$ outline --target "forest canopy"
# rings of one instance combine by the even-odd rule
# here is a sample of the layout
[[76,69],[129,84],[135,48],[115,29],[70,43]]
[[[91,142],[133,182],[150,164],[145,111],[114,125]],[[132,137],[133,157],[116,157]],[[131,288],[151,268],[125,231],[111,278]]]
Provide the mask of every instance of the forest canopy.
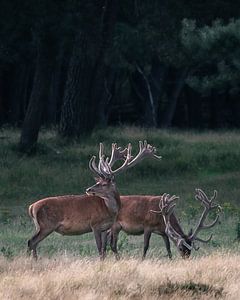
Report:
[[0,14],[0,126],[9,125],[21,127],[20,149],[28,152],[36,143],[40,126],[56,126],[60,137],[80,137],[90,133],[95,127],[105,127],[109,125],[132,124],[146,127],[211,128],[240,128],[240,103],[239,99],[240,67],[240,4],[236,1],[188,1],[184,0],[146,1],[139,0],[131,1],[124,0],[86,1],[69,0],[53,1],[14,0],[2,2]]

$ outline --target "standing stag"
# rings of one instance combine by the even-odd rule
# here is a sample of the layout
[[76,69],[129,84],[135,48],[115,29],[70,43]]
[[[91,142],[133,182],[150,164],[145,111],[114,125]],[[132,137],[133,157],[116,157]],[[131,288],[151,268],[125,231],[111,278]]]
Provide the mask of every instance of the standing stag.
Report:
[[[99,159],[98,167],[96,164],[96,156],[92,157],[89,163],[89,167],[92,172],[97,175],[96,184],[86,190],[87,195],[68,195],[45,198],[34,203],[29,208],[29,215],[33,220],[36,227],[36,233],[28,242],[28,252],[33,253],[33,257],[37,258],[36,248],[39,242],[55,231],[63,235],[79,235],[93,231],[100,257],[104,258],[105,254],[105,250],[103,246],[103,240],[106,236],[105,232],[110,229],[114,222],[121,205],[120,198],[115,181],[115,176],[138,163],[146,157],[160,158],[156,154],[156,148],[149,145],[145,140],[143,144],[140,140],[139,145],[139,152],[135,158],[131,155],[131,144],[125,149],[118,148],[116,144],[112,144],[112,151],[110,159],[105,157],[103,153],[103,144],[100,142]],[[115,170],[111,170],[117,160],[124,160],[123,164]]]
[[161,214],[161,218],[163,217],[165,225],[165,231],[168,236],[174,243],[184,258],[189,258],[192,249],[198,250],[200,248],[195,245],[195,241],[206,243],[210,241],[212,237],[212,233],[206,241],[198,237],[197,236],[200,230],[212,228],[217,222],[219,218],[219,212],[214,221],[207,225],[203,225],[210,211],[217,209],[217,213],[222,208],[218,205],[213,203],[217,196],[217,192],[218,191],[214,190],[214,195],[209,199],[205,193],[200,189],[196,189],[195,199],[201,202],[204,207],[202,214],[198,223],[194,230],[190,230],[189,234],[184,234],[182,228],[179,232],[179,223],[176,224],[173,218],[172,219],[174,209],[176,205],[176,200],[179,198],[174,195],[171,198],[169,194],[164,194],[159,202],[159,211],[151,211],[154,213]]
[[[149,245],[150,238],[152,233],[158,234],[162,236],[165,243],[169,258],[172,257],[170,246],[169,237],[175,243],[182,257],[189,257],[192,248],[197,249],[194,245],[194,240],[205,242],[196,236],[200,229],[213,227],[216,223],[219,217],[218,215],[216,219],[211,225],[202,225],[209,211],[210,210],[218,207],[217,205],[213,205],[212,202],[216,197],[216,191],[214,192],[214,196],[210,201],[202,190],[197,190],[196,199],[200,200],[205,206],[205,208],[198,225],[194,232],[187,235],[185,235],[173,211],[177,198],[175,195],[171,197],[167,194],[160,196],[143,196],[139,195],[133,196],[120,196],[121,203],[121,207],[116,220],[112,227],[110,232],[111,240],[110,245],[117,258],[119,258],[117,244],[119,232],[122,230],[130,235],[139,235],[144,234],[144,240],[143,259],[145,258]],[[159,207],[161,211],[156,211]]]

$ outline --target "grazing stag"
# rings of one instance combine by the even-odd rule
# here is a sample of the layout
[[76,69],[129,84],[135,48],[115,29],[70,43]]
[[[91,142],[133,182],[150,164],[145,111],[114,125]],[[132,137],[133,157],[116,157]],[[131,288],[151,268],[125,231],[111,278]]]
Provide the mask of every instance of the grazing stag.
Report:
[[[117,248],[118,236],[121,230],[130,235],[144,235],[144,245],[143,254],[142,258],[144,259],[146,255],[149,245],[151,234],[154,233],[162,236],[163,240],[164,240],[168,255],[170,259],[172,256],[170,245],[169,238],[165,231],[165,223],[163,217],[151,212],[157,210],[162,199],[162,196],[138,195],[130,195],[128,196],[120,196],[121,203],[121,207],[118,214],[116,221],[113,225],[110,231],[110,246],[112,250],[115,254],[117,259],[119,258],[118,250]],[[175,225],[176,230],[182,234],[183,234],[182,230],[174,214],[171,215],[171,220]]]
[[200,230],[205,229],[212,228],[217,222],[219,218],[219,213],[211,224],[204,225],[204,221],[205,221],[210,211],[215,209],[220,210],[220,206],[213,203],[217,196],[217,191],[215,190],[213,195],[210,200],[205,193],[200,189],[196,189],[195,199],[201,202],[204,207],[202,214],[198,223],[194,230],[191,229],[188,235],[184,234],[182,228],[179,232],[179,224],[176,225],[175,220],[172,218],[177,198],[179,197],[173,196],[171,198],[169,194],[164,194],[162,198],[159,202],[160,211],[151,211],[154,213],[160,213],[164,220],[165,224],[165,231],[169,238],[173,241],[177,248],[180,252],[183,258],[189,258],[192,249],[198,250],[200,248],[195,245],[195,241],[203,242],[206,243],[210,241],[212,237],[212,234],[206,241],[198,237],[197,236]]
[[[103,240],[106,235],[105,233],[113,224],[121,205],[120,198],[115,182],[115,176],[138,163],[146,157],[160,158],[156,154],[156,148],[149,145],[145,140],[143,144],[140,140],[139,145],[139,152],[135,158],[131,154],[131,144],[125,149],[121,151],[116,144],[112,144],[112,151],[110,161],[108,157],[105,159],[103,152],[103,144],[100,142],[99,159],[98,167],[96,164],[96,156],[92,157],[89,163],[89,168],[98,176],[96,184],[86,190],[87,195],[68,195],[45,198],[34,203],[29,208],[29,214],[32,218],[36,227],[36,233],[28,242],[28,252],[33,253],[33,257],[37,258],[36,246],[41,241],[54,231],[63,235],[79,235],[93,231],[95,238],[100,258],[104,258],[105,254],[105,250],[103,246]],[[112,170],[113,165],[118,160],[125,160],[119,168]]]

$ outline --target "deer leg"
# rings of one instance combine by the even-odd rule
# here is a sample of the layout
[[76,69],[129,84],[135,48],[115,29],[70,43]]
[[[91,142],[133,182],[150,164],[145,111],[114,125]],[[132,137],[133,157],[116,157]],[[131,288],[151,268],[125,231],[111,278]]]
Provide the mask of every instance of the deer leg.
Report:
[[111,239],[110,244],[111,250],[114,252],[116,260],[119,260],[120,258],[119,254],[118,253],[117,245],[119,232],[120,232],[122,228],[120,224],[118,224],[114,225],[111,229],[110,236],[110,241]]
[[162,235],[162,236],[165,243],[165,244],[167,251],[169,259],[172,259],[172,256],[170,242],[168,236],[165,234]]
[[102,232],[96,229],[92,229],[94,234],[97,247],[100,258],[100,260],[103,260],[104,258],[102,251]]
[[103,260],[106,256],[107,241],[107,237],[108,235],[107,231],[105,231],[101,233],[102,248],[101,250],[103,258]]
[[149,243],[151,235],[152,232],[148,230],[144,230],[144,247],[142,259],[145,259],[146,254],[149,247]]
[[37,252],[36,250],[38,243],[48,236],[48,235],[54,231],[55,230],[45,230],[41,229],[29,240],[28,241],[28,252],[29,256],[32,252],[33,258],[37,260]]

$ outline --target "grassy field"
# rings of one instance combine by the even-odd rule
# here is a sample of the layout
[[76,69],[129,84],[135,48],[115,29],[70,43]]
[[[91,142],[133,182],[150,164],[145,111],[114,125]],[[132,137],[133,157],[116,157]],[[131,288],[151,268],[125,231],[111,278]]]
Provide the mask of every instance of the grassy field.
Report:
[[16,258],[10,262],[3,258],[0,258],[0,299],[8,300],[29,299],[47,299],[51,300],[58,299],[66,299],[70,300],[81,299],[95,300],[100,299],[110,300],[121,299],[219,299],[235,300],[240,299],[240,291],[239,287],[240,273],[239,255],[232,253],[216,253],[211,255],[188,260],[177,259],[172,261],[167,260],[147,259],[143,262],[135,258],[124,259],[119,261],[108,259],[102,263],[95,258],[91,259],[78,259],[74,257],[66,256],[58,256],[54,259],[42,259],[36,263],[28,259]]
[[[60,140],[53,131],[42,131],[40,137],[38,151],[33,157],[21,156],[17,151],[19,131],[11,129],[3,129],[0,133],[0,255],[0,275],[3,280],[0,286],[0,299],[18,299],[15,293],[19,287],[24,299],[32,298],[37,299],[75,299],[74,295],[81,292],[88,299],[97,299],[101,293],[103,299],[146,298],[168,297],[172,299],[181,295],[206,299],[213,297],[223,297],[230,295],[228,299],[240,299],[240,292],[231,280],[238,281],[233,272],[239,268],[240,230],[240,131],[202,132],[147,130],[131,127],[123,127],[96,131],[88,138],[71,142]],[[199,251],[192,254],[193,259],[187,262],[180,260],[177,252],[172,244],[174,259],[171,263],[165,258],[166,252],[162,239],[155,235],[152,236],[147,262],[139,263],[143,245],[143,236],[133,237],[121,233],[119,246],[124,260],[115,263],[112,254],[108,254],[109,259],[101,265],[96,259],[97,253],[92,233],[73,237],[63,237],[57,234],[52,234],[39,245],[39,254],[42,259],[37,265],[25,258],[27,240],[33,235],[35,228],[27,214],[28,205],[46,196],[70,194],[83,194],[86,188],[95,182],[88,168],[88,162],[91,156],[98,153],[98,143],[103,141],[109,154],[112,142],[118,142],[119,145],[126,146],[128,142],[132,142],[134,154],[138,151],[138,141],[144,139],[158,148],[159,155],[163,157],[161,161],[146,160],[117,178],[118,187],[121,194],[161,194],[165,192],[181,196],[177,208],[177,214],[186,232],[196,224],[203,207],[194,199],[195,188],[202,188],[208,195],[212,195],[214,188],[219,192],[217,200],[223,209],[220,220],[213,230],[213,240],[207,245],[202,245]],[[111,268],[119,270],[120,282],[115,289],[117,277],[110,278]],[[39,277],[44,294],[34,286]],[[103,289],[97,282],[102,275],[105,281]],[[8,286],[13,283],[16,288],[8,290]],[[205,232],[200,236],[207,237],[209,232]],[[220,271],[214,271],[216,264]],[[124,270],[128,273],[124,280]],[[44,281],[49,275],[49,283]],[[230,286],[226,287],[227,279]],[[183,265],[183,270],[181,275],[181,265]],[[204,274],[204,268],[209,270]],[[64,297],[58,296],[62,292]],[[132,275],[133,279],[127,282]],[[98,270],[95,275],[94,268]],[[156,279],[152,278],[155,273]]]

